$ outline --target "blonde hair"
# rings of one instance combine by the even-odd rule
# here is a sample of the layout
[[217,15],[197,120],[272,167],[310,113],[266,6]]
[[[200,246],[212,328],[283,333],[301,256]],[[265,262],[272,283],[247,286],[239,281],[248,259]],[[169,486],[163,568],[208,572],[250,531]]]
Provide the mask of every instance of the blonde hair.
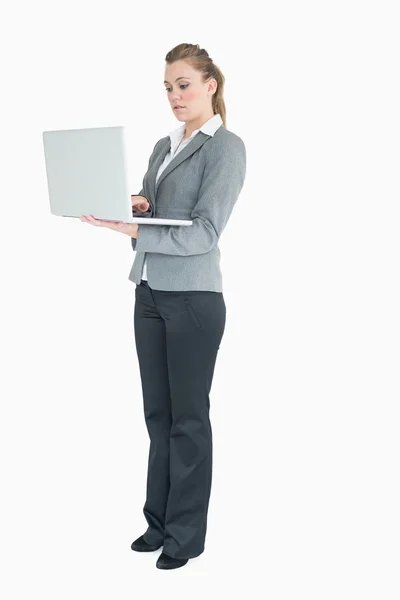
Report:
[[215,78],[217,82],[217,88],[215,92],[212,96],[212,106],[214,114],[220,114],[224,126],[226,129],[226,109],[223,95],[225,78],[218,66],[214,64],[208,53],[205,49],[201,49],[198,44],[193,44],[183,43],[176,46],[167,53],[165,60],[167,64],[171,64],[178,60],[183,60],[189,63],[195,69],[201,72],[203,82],[207,81],[211,78]]

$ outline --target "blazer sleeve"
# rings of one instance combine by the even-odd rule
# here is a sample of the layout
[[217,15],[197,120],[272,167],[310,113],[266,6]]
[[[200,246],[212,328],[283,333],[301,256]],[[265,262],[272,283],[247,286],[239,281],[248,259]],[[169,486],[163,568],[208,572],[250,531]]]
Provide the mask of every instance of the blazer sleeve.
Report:
[[[144,194],[144,188],[142,188],[138,194],[130,194],[133,195],[145,196],[149,203],[149,210],[143,213],[132,208],[132,217],[145,217],[149,218],[154,216],[154,211],[153,206],[150,200]],[[148,164],[148,170],[152,160],[157,146],[160,141],[159,139],[154,147],[149,159]],[[133,250],[136,250],[136,246],[137,238],[131,238],[131,243]],[[143,186],[144,184],[144,178],[143,180]]]
[[238,135],[230,141],[229,147],[221,145],[208,155],[198,196],[198,200],[192,211],[191,216],[193,222],[191,226],[167,226],[139,225],[138,236],[136,240],[136,250],[142,252],[152,252],[165,254],[186,256],[207,253],[216,245],[226,225],[243,186],[246,172],[246,152],[244,143]]

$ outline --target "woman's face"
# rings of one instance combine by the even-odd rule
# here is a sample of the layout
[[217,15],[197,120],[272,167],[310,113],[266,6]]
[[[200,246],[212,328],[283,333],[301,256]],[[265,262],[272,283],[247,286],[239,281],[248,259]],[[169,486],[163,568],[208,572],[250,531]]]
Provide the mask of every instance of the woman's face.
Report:
[[[197,118],[209,110],[212,106],[212,96],[218,84],[214,78],[205,83],[201,81],[202,74],[197,70],[192,67],[184,60],[179,60],[171,64],[167,64],[165,70],[165,87],[172,110],[178,120],[183,121],[189,121]],[[176,104],[184,108],[179,109],[175,109]]]

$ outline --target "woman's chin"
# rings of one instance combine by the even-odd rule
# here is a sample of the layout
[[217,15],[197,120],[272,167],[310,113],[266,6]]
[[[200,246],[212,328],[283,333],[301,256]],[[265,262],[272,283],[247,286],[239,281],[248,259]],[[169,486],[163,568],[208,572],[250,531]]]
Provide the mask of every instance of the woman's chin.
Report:
[[184,114],[179,111],[174,111],[175,117],[180,121],[184,121],[186,117],[185,118]]

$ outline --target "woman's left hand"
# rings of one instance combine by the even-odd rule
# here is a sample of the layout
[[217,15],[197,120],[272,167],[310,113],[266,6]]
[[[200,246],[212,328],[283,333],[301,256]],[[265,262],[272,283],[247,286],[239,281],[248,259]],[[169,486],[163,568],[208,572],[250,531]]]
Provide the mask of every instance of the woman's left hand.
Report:
[[83,222],[89,223],[95,226],[108,228],[125,234],[133,238],[137,239],[139,226],[137,223],[111,222],[97,219],[90,215],[88,216],[81,216],[80,219]]

